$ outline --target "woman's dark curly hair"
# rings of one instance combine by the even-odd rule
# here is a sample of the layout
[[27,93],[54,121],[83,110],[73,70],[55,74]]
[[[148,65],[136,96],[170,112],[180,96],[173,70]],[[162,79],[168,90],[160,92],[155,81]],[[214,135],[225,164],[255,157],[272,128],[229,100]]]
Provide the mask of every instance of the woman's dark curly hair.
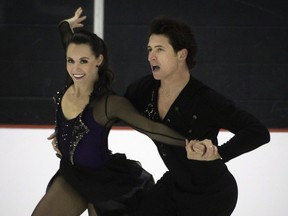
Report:
[[[107,48],[103,40],[95,34],[85,30],[80,30],[76,32],[75,32],[68,42],[67,47],[72,43],[77,44],[86,44],[90,46],[94,54],[97,58],[101,55],[103,56],[103,60],[101,64],[100,66],[99,64],[99,72],[98,70],[99,79],[95,82],[93,91],[90,96],[90,101],[97,97],[99,97],[108,92],[112,92],[112,87],[111,89],[112,82],[114,78],[114,74],[110,68],[109,67],[108,53]],[[70,86],[73,82],[72,78],[69,75],[65,85]]]

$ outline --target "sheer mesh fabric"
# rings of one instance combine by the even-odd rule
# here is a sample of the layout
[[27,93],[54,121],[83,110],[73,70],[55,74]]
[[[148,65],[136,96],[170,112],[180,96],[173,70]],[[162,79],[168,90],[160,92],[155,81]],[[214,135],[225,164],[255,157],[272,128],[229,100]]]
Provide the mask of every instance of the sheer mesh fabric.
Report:
[[[82,198],[80,194],[76,191],[60,176],[55,178],[52,184],[49,188],[46,193],[37,205],[32,214],[32,216],[47,216],[45,215],[54,216],[79,216],[87,209],[88,205],[87,201]],[[97,216],[94,209],[94,214],[88,214],[91,216]],[[94,207],[89,205],[91,213]]]
[[[163,124],[151,121],[137,112],[137,111],[126,98],[115,95],[106,95],[97,99],[88,106],[93,106],[93,115],[96,122],[107,128],[110,128],[116,120],[121,120],[140,132],[145,134],[154,140],[171,145],[181,146],[185,147],[185,137],[176,132]],[[90,216],[94,216],[97,215],[93,205],[88,203],[77,191],[60,176],[57,176],[54,181],[36,207],[31,216],[47,216],[45,215],[54,216],[79,216],[87,209]],[[59,30],[60,30],[63,46],[66,47],[67,42],[72,35],[73,34],[67,22],[61,22]]]
[[67,46],[69,41],[73,35],[73,33],[70,27],[68,22],[67,21],[63,21],[61,22],[60,22],[58,26],[58,31],[59,29],[62,44],[66,51]]
[[97,214],[95,209],[93,205],[94,204],[89,203],[88,206],[88,212],[89,216],[97,216]]
[[[135,108],[131,104],[126,98],[117,96],[112,94],[106,102],[107,97],[102,97],[102,99],[94,104],[94,117],[96,121],[104,126],[111,127],[113,123],[113,119],[119,119],[125,122],[132,127],[137,130],[148,135],[152,139],[168,144],[173,145],[185,146],[185,138],[168,127],[163,125],[164,124],[157,123],[147,119],[146,117],[139,115]],[[74,35],[67,21],[63,21],[58,24],[58,29],[60,33],[62,45],[66,49],[69,39]]]
[[151,138],[151,139],[171,145],[180,146],[185,147],[185,138],[177,132],[168,127],[163,124],[152,121],[141,115],[126,98],[120,96],[114,95],[107,95],[101,98],[103,99],[97,101],[93,106],[93,114],[96,121],[102,125],[108,127],[112,125],[114,120],[119,119],[123,121],[130,126],[140,132],[145,134]]
[[[93,114],[95,121],[104,126],[110,128],[114,121],[120,119],[125,122],[133,128],[145,134],[151,138],[158,141],[172,145],[184,146],[185,144],[184,137],[168,127],[162,124],[154,122],[139,114],[127,99],[116,95],[106,95],[91,104],[93,108]],[[57,176],[54,181],[36,207],[32,215],[33,216],[40,216],[45,215],[58,216],[80,216],[87,208],[90,216],[97,215],[92,204],[90,204],[71,186],[60,176]]]

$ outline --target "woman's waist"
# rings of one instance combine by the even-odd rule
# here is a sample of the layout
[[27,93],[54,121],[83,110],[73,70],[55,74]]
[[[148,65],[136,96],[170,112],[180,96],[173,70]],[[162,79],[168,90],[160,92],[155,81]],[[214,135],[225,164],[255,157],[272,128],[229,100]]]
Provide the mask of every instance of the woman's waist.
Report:
[[101,176],[101,175],[106,176],[108,172],[109,173],[115,173],[119,174],[122,173],[121,175],[124,173],[131,173],[128,175],[138,175],[141,173],[142,169],[141,165],[136,161],[127,159],[125,154],[115,153],[117,154],[112,154],[108,155],[106,159],[101,161],[102,162],[94,166],[78,163],[74,163],[73,165],[69,159],[70,158],[62,157],[60,164],[60,170],[66,172],[69,170],[70,173],[79,174],[89,175],[92,177],[96,175]]
[[102,166],[108,161],[111,154],[111,151],[108,150],[104,151],[78,151],[77,148],[75,152],[69,151],[61,151],[63,159],[72,165],[73,165],[85,168],[96,169]]

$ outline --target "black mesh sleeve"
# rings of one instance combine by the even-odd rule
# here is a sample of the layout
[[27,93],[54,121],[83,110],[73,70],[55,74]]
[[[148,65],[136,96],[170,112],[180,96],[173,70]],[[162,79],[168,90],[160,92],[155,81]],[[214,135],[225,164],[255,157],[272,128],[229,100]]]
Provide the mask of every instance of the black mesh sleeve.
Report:
[[165,125],[148,119],[140,114],[126,98],[114,95],[111,95],[107,98],[105,107],[107,119],[111,120],[116,119],[120,119],[136,130],[140,132],[145,134],[152,139],[166,144],[180,146],[185,146],[185,137],[180,134],[172,129]]
[[68,22],[64,20],[59,23],[58,28],[60,35],[62,44],[65,50],[66,50],[68,43],[70,39],[73,35],[73,33]]

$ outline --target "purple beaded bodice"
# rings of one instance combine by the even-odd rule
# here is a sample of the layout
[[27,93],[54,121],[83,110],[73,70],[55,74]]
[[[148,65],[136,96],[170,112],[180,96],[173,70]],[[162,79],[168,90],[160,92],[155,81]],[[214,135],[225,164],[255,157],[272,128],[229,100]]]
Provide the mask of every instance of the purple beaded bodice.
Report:
[[57,106],[56,111],[56,129],[57,143],[58,147],[61,152],[64,159],[69,160],[71,164],[81,166],[92,168],[96,168],[104,164],[107,160],[110,154],[108,147],[108,138],[109,130],[96,122],[93,117],[92,107],[87,106],[78,116],[72,119],[67,120],[62,112],[61,103],[62,96],[59,92],[56,99]]

